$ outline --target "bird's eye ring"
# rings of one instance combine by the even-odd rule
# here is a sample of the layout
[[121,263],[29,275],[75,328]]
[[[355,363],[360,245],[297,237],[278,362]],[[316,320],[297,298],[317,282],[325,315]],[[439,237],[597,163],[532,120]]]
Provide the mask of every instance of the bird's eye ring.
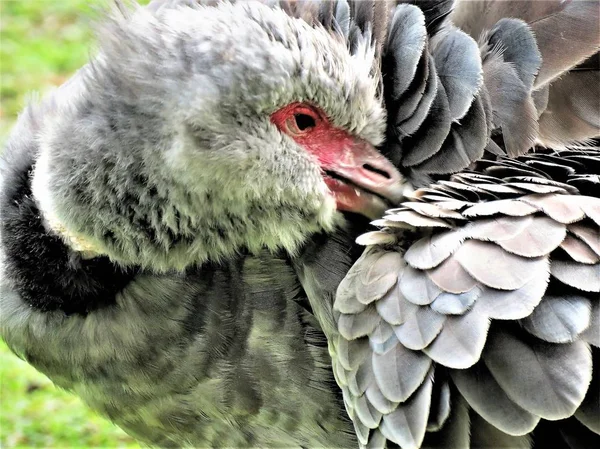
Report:
[[271,117],[271,122],[275,124],[280,131],[295,139],[300,138],[308,138],[313,132],[327,125],[328,121],[321,111],[311,105],[303,103],[293,103],[273,113]]

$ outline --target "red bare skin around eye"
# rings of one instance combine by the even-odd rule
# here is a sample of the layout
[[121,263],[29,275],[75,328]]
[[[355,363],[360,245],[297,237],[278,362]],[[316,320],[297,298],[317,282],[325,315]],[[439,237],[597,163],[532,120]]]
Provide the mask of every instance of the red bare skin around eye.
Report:
[[[307,151],[316,157],[323,172],[323,178],[336,200],[338,209],[362,213],[368,216],[378,216],[386,205],[381,196],[395,203],[400,197],[401,176],[397,171],[372,145],[342,129],[334,126],[320,109],[309,104],[294,103],[280,109],[271,115],[271,121],[282,133],[286,134]],[[302,116],[309,116],[308,122],[301,130],[297,120]],[[326,172],[335,173],[336,178],[329,176]]]
[[315,119],[315,127],[298,135],[291,136],[296,142],[312,154],[316,156],[321,166],[325,169],[338,159],[342,151],[346,148],[351,148],[354,144],[355,139],[348,133],[331,125],[328,119],[319,109],[300,103],[293,103],[275,112],[271,117],[271,121],[281,130],[285,130],[285,122],[297,114],[309,115]]

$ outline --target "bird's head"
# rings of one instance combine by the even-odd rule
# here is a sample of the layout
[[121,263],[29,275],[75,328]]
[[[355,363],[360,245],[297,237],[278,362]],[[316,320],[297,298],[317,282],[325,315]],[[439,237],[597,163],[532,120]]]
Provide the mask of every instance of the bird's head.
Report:
[[373,68],[374,50],[366,38],[351,55],[342,37],[261,4],[244,2],[213,7],[184,7],[151,13],[140,8],[128,17],[110,20],[100,31],[101,54],[55,96],[59,111],[44,122],[33,184],[34,195],[50,225],[71,242],[125,264],[134,263],[158,269],[181,269],[191,264],[223,257],[245,248],[255,252],[263,248],[294,250],[313,233],[331,229],[341,220],[338,211],[351,211],[373,218],[402,197],[403,181],[397,170],[374,148],[383,141],[385,117]]

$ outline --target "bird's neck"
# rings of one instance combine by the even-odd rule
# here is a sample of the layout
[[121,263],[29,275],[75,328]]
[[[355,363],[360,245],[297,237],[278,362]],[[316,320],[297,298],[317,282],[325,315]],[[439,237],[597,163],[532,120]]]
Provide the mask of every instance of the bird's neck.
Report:
[[111,178],[119,179],[118,171],[126,171],[121,167],[114,167],[112,174],[102,177],[93,174],[102,169],[90,164],[89,173],[76,169],[77,175],[57,189],[49,155],[42,151],[33,171],[32,192],[47,228],[59,236],[69,248],[87,258],[106,256],[121,266],[137,266],[157,272],[182,271],[209,261],[221,261],[230,259],[243,251],[258,253],[266,249],[275,252],[283,250],[293,255],[310,236],[323,230],[321,221],[314,217],[307,216],[308,212],[294,205],[270,205],[267,198],[243,201],[231,197],[227,189],[198,191],[194,195],[173,183],[167,188],[162,188],[149,180],[158,178],[156,173],[139,173],[129,176],[126,187],[123,182],[113,187]]

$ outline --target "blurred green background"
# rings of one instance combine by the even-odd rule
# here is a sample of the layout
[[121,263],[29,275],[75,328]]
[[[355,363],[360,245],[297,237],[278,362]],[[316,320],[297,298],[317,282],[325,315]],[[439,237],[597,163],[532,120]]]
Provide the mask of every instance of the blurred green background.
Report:
[[[12,124],[33,91],[41,95],[49,89],[62,83],[94,53],[93,36],[91,26],[100,5],[106,5],[108,0],[0,0],[0,145],[4,142]],[[76,397],[54,387],[50,381],[13,355],[0,339],[0,448],[30,447],[45,448],[121,447],[136,448],[141,447],[115,426],[91,412]]]

